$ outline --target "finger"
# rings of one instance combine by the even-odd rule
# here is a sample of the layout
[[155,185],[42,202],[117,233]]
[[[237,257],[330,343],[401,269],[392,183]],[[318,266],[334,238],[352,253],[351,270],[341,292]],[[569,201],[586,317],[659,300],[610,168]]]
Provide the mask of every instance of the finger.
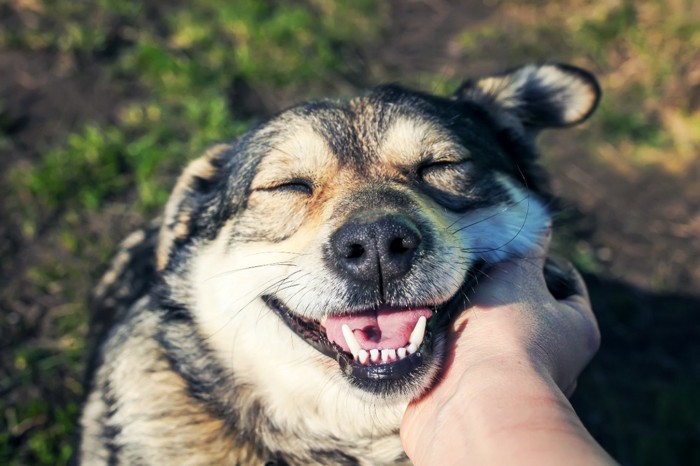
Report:
[[[544,293],[547,289],[541,265],[533,263],[534,259],[521,258],[517,260],[506,261],[495,265],[487,271],[486,278],[480,281],[471,298],[472,304],[477,306],[481,305],[490,307],[501,305],[535,300],[534,296]],[[537,299],[540,300],[545,299],[545,296]]]
[[532,247],[522,256],[528,261],[525,261],[533,266],[533,267],[542,268],[549,251],[552,239],[552,226],[550,222],[541,229],[538,233],[538,235]]
[[580,295],[584,298],[586,302],[590,302],[590,298],[586,284],[582,276],[578,270],[571,263],[566,261],[567,271],[570,275],[575,285],[576,290],[578,295]]
[[522,293],[529,294],[538,290],[546,290],[546,287],[543,270],[552,236],[551,224],[547,224],[540,232],[539,236],[531,249],[524,255],[495,264],[484,273],[484,279],[479,282],[471,303],[491,306],[516,302],[520,301]]
[[581,275],[575,267],[571,263],[567,261],[563,265],[572,282],[572,286],[576,292],[560,301],[560,303],[573,308],[583,315],[590,319],[595,320],[586,283]]
[[564,392],[564,393],[567,398],[571,398],[573,395],[577,387],[578,381],[576,378],[567,388]]

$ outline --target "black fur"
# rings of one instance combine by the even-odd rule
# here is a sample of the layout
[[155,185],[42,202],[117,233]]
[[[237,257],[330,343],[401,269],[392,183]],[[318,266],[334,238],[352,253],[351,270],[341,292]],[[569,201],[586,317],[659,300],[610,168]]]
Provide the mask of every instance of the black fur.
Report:
[[[445,328],[473,285],[472,277],[479,264],[502,259],[519,236],[535,211],[526,210],[521,223],[517,208],[530,203],[544,222],[551,199],[545,178],[536,161],[535,134],[544,127],[571,125],[586,118],[594,109],[601,91],[589,73],[562,64],[520,68],[510,73],[466,82],[453,97],[439,97],[393,85],[381,86],[354,101],[305,103],[279,114],[245,134],[238,142],[217,146],[191,164],[177,183],[161,221],[128,239],[92,298],[91,352],[86,379],[89,393],[82,421],[83,437],[78,460],[86,464],[171,464],[182,460],[200,464],[278,465],[323,464],[336,465],[407,464],[397,436],[402,404],[431,387],[445,353]],[[434,313],[422,345],[413,356],[391,363],[362,366],[328,337],[323,345],[304,342],[322,332],[321,319],[378,310],[398,312],[420,308]],[[374,223],[361,232],[380,269],[354,274],[342,268],[332,240],[359,230],[355,223],[369,215]],[[473,228],[512,209],[515,231],[504,243],[474,248]],[[400,136],[419,147],[419,153],[401,153],[404,147],[382,148],[397,123],[412,122],[443,145],[409,140],[417,135],[399,125]],[[376,228],[400,231],[401,247],[410,250],[401,264],[381,264],[376,241],[387,236]],[[579,290],[565,267],[548,264],[546,274],[553,294],[560,298]],[[282,157],[284,167],[270,185],[254,185],[256,178],[271,156]],[[302,323],[288,330],[272,303],[284,303],[284,298],[300,303],[283,309]],[[327,157],[310,172],[299,169],[305,157]],[[323,381],[317,384],[291,375],[296,368]],[[467,223],[470,214],[492,208],[497,212]],[[514,225],[494,223],[496,236]],[[305,153],[317,149],[316,139],[323,141],[323,155]],[[260,380],[283,380],[278,386],[260,386]],[[337,400],[323,399],[326,388],[339,395]],[[258,281],[250,292],[246,287],[251,275]],[[263,254],[272,254],[270,262],[256,263]],[[540,225],[528,225],[528,234],[535,235]],[[256,370],[281,376],[263,378]],[[285,142],[292,145],[291,153],[284,153]],[[239,346],[245,336],[252,347]],[[240,315],[247,326],[237,327]],[[316,398],[299,400],[311,392]],[[338,364],[327,355],[338,354]],[[515,200],[513,192],[526,194]],[[299,412],[310,418],[299,421]]]

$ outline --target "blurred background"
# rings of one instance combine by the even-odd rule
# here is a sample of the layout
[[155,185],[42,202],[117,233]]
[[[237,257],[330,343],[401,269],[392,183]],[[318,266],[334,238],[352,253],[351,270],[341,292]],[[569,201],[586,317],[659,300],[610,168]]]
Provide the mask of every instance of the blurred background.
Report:
[[700,465],[700,2],[689,0],[508,1],[432,0],[157,1],[97,0],[89,1],[0,0],[0,395],[0,464],[62,465],[68,461],[77,429],[87,326],[86,297],[115,250],[118,240],[159,212],[181,167],[209,144],[237,137],[252,123],[303,99],[332,95],[345,97],[378,83],[396,81],[429,91],[451,92],[461,80],[533,61],[563,61],[587,68],[599,77],[605,94],[598,111],[583,127],[541,135],[543,162],[552,173],[553,187],[566,206],[558,219],[558,248],[585,272],[603,334],[602,350],[582,377],[573,403],[590,431],[617,460],[628,465]]

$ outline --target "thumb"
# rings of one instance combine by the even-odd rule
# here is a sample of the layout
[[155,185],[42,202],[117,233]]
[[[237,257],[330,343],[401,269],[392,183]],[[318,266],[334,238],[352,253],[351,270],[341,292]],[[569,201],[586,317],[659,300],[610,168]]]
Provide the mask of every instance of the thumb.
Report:
[[535,243],[525,255],[525,259],[530,259],[524,262],[528,263],[542,271],[542,269],[547,258],[552,239],[552,224],[550,220],[539,233],[539,236]]
[[499,264],[495,264],[494,269],[505,269],[509,275],[518,274],[530,275],[534,277],[541,276],[544,278],[543,273],[545,263],[547,259],[552,239],[552,225],[549,221],[538,233],[538,236],[531,247],[525,252],[519,255],[515,255]]
[[546,290],[544,275],[544,267],[551,241],[552,233],[551,224],[548,224],[541,232],[535,243],[526,253],[493,265],[485,273],[486,278],[480,281],[472,298],[472,304],[490,307],[520,301],[524,295],[532,294],[536,290]]

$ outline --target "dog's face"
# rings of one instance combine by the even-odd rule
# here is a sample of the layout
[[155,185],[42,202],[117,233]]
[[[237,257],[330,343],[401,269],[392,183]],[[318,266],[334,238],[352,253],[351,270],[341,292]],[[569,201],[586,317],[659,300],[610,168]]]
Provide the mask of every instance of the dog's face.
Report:
[[474,268],[528,251],[550,222],[534,160],[533,136],[542,127],[578,124],[591,113],[599,98],[598,86],[589,74],[568,66],[548,65],[524,67],[507,74],[465,83],[452,98],[440,98],[389,85],[346,103],[317,102],[290,109],[250,132],[236,146],[219,146],[191,165],[178,183],[167,209],[158,256],[159,266],[169,281],[174,298],[192,308],[203,333],[243,382],[258,385],[262,376],[268,380],[266,390],[281,389],[318,391],[337,386],[361,399],[404,402],[419,395],[433,383],[444,355],[444,334],[451,318],[464,307]]

